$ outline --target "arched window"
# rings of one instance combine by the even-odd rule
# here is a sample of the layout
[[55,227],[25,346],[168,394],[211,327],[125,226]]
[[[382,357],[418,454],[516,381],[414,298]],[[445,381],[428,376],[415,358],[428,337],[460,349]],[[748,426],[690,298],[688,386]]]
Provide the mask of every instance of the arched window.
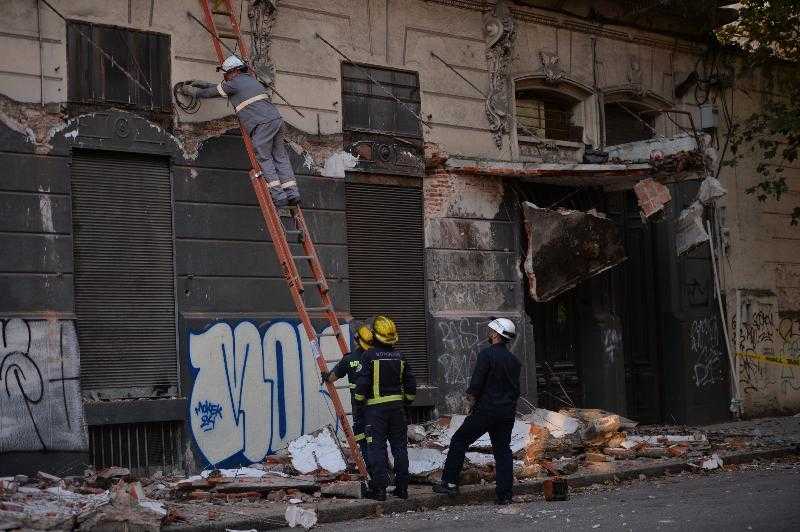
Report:
[[533,88],[529,89],[524,88],[516,91],[515,97],[516,101],[517,135],[524,137],[534,136],[544,139],[577,142],[582,142],[583,127],[574,123],[573,118],[573,109],[578,102],[574,99],[559,92]]
[[604,106],[606,141],[606,145],[614,145],[650,139],[654,137],[655,121],[657,112],[640,104],[629,102],[611,102]]

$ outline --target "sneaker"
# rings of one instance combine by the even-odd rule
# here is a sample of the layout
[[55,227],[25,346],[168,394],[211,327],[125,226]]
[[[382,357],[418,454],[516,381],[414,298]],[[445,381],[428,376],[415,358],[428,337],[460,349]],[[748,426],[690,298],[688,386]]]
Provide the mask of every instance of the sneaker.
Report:
[[454,486],[452,487],[444,482],[433,486],[433,492],[435,493],[444,494],[452,497],[457,495],[459,492],[458,486]]
[[401,499],[407,500],[409,497],[407,488],[400,489],[396,488],[393,492],[393,496],[394,496]]

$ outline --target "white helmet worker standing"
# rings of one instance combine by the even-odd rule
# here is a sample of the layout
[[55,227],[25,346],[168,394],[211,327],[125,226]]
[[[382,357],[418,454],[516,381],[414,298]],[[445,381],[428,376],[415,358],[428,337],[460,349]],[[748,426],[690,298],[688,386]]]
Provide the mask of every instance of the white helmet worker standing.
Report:
[[514,323],[510,319],[504,318],[494,318],[488,325],[489,329],[493,330],[506,340],[513,340],[516,335],[516,329]]
[[515,421],[517,401],[520,395],[520,378],[522,365],[515,355],[509,351],[509,345],[516,335],[515,323],[506,318],[492,318],[487,329],[490,345],[479,351],[466,394],[471,405],[469,414],[451,438],[450,444],[442,475],[441,484],[433,486],[433,492],[455,496],[458,492],[458,484],[467,449],[480,437],[489,432],[495,460],[496,484],[496,501],[499,505],[512,503],[513,469],[513,456],[510,446],[511,436]]

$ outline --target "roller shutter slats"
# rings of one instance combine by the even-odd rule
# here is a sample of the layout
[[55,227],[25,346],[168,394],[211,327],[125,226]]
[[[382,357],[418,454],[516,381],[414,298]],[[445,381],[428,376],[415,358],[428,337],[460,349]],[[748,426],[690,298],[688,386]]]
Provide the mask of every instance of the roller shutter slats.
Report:
[[424,266],[424,241],[422,192],[419,188],[353,183],[346,184],[348,252],[348,267],[350,279],[350,309],[355,318],[368,319],[382,313],[394,319],[399,329],[400,341],[398,345],[408,360],[419,382],[429,382],[427,346]]
[[112,153],[75,152],[72,162],[72,192],[75,260],[75,301],[81,357],[82,388],[86,390],[116,388],[143,388],[177,384],[177,367],[171,186],[168,161],[161,158]]

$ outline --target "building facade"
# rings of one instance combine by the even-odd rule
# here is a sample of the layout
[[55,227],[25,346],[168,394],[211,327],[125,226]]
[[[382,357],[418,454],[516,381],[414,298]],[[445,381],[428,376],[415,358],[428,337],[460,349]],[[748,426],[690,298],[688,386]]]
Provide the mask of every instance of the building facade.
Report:
[[[733,79],[730,84],[689,83],[718,67],[689,21],[665,8],[639,15],[626,2],[487,2],[466,0],[246,1],[240,18],[280,96],[273,97],[287,124],[287,137],[307,216],[342,320],[349,322],[387,313],[398,321],[402,347],[421,383],[414,416],[457,411],[490,316],[510,317],[520,331],[513,348],[525,365],[523,392],[529,402],[553,409],[574,405],[609,409],[644,422],[700,423],[728,419],[731,398],[739,395],[746,416],[800,409],[800,383],[795,380],[800,341],[800,235],[789,223],[792,199],[800,198],[800,180],[791,176],[789,201],[759,203],[743,192],[755,182],[755,164],[722,169],[720,179],[728,193],[709,211],[718,266],[707,243],[679,256],[680,213],[696,200],[703,172],[681,155],[698,149],[700,129],[722,150],[727,117],[744,117],[770,95],[759,79]],[[223,99],[203,100],[199,108],[174,106],[173,84],[190,79],[218,80],[211,38],[186,12],[201,18],[200,3],[192,0],[51,1],[64,20],[38,0],[13,0],[0,6],[0,159],[0,380],[0,453],[17,456],[12,469],[53,467],[57,464],[125,465],[137,470],[180,469],[258,461],[296,437],[332,422],[329,405],[247,178],[248,163],[231,109]],[[627,260],[544,301],[537,300],[531,234],[524,204],[601,213],[616,229]],[[632,186],[649,176],[665,183],[672,197],[658,221],[642,216]],[[339,349],[324,337],[322,349],[332,363]],[[725,320],[715,292],[714,270],[718,268]],[[692,148],[673,154],[668,147],[684,142]],[[560,242],[584,242],[568,231]]]

